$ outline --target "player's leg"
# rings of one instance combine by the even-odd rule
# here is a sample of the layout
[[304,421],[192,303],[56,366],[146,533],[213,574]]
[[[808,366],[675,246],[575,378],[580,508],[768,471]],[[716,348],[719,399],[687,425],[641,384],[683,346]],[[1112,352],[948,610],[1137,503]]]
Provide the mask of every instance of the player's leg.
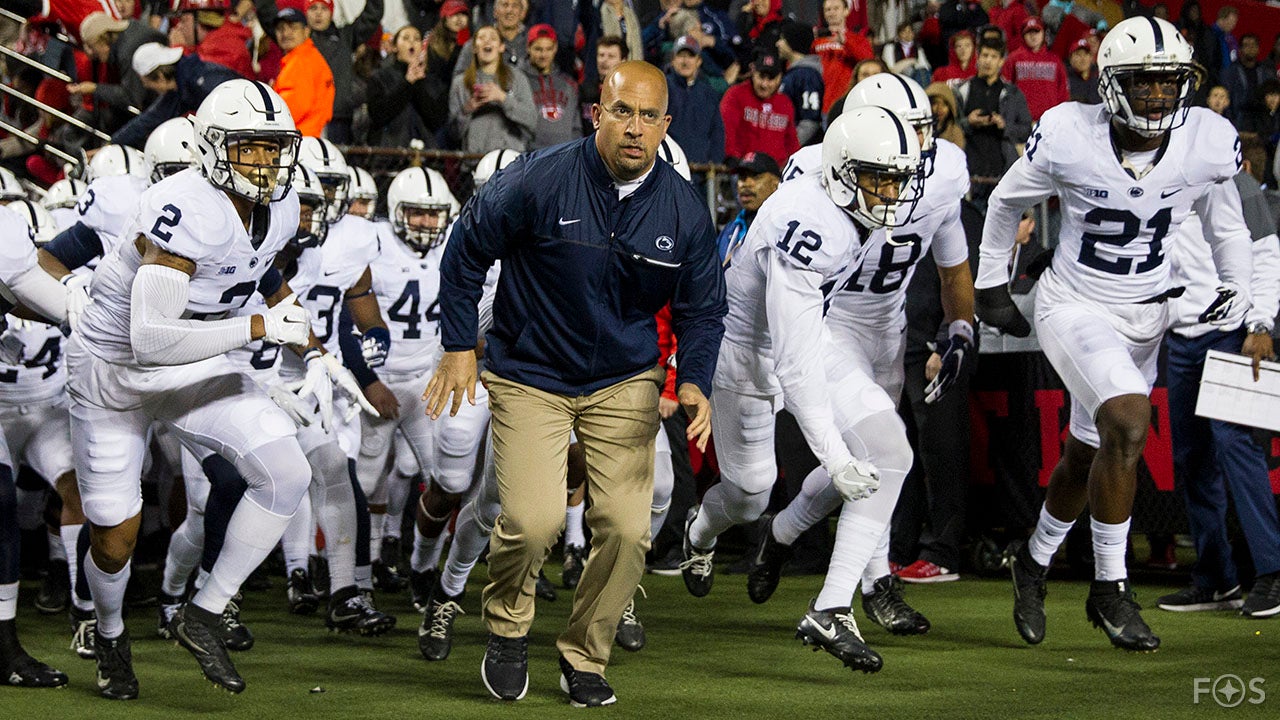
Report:
[[383,541],[381,558],[398,572],[403,564],[403,545],[401,539],[402,525],[412,484],[417,482],[420,472],[416,458],[401,435],[397,433],[394,446],[392,467],[388,479],[387,502],[387,512],[384,518]]
[[46,614],[59,613],[66,609],[70,599],[71,573],[70,565],[75,559],[75,542],[68,545],[63,540],[62,525],[71,525],[67,534],[78,530],[84,521],[75,487],[75,476],[66,399],[58,398],[37,407],[26,407],[27,415],[34,420],[34,427],[21,453],[24,463],[47,481],[57,497],[49,499],[57,508],[56,514],[47,514],[50,532],[50,560],[49,571],[36,600],[36,608]]
[[[675,477],[671,445],[664,427],[660,423],[655,439],[654,476],[653,497],[650,508],[650,544],[651,548],[666,520],[674,489]],[[643,625],[637,616],[635,595],[624,610],[615,635],[615,642],[623,649],[634,652],[643,648],[647,642],[647,636]],[[646,597],[642,586],[638,586],[637,591],[642,597]]]
[[575,434],[571,438],[567,460],[567,491],[565,517],[565,527],[563,539],[562,586],[567,589],[575,589],[580,581],[582,570],[587,554],[587,547],[584,520],[586,508],[586,467],[583,449]]
[[706,596],[712,588],[714,548],[717,536],[736,524],[754,521],[767,509],[770,492],[777,478],[777,466],[774,450],[775,417],[778,409],[776,398],[746,395],[724,388],[716,388],[717,402],[712,405],[712,425],[722,480],[706,492],[700,505],[690,510],[686,523],[682,572],[686,587],[696,597]]
[[188,581],[200,562],[204,546],[204,515],[209,493],[209,482],[199,461],[190,450],[181,449],[181,461],[187,507],[186,517],[172,534],[165,561],[159,605],[159,619],[158,632],[162,637],[171,638],[168,627],[186,594]]

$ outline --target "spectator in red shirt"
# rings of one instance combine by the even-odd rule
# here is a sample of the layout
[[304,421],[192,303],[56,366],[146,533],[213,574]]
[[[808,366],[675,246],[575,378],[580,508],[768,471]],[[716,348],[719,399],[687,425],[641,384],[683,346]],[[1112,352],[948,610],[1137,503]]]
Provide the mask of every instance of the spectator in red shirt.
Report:
[[[825,27],[817,30],[811,52],[819,57],[823,70],[824,92],[821,112],[827,113],[835,102],[844,95],[849,87],[855,65],[859,62],[873,57],[874,53],[871,42],[863,32],[850,30],[846,27],[846,21],[850,16],[850,9],[844,0],[823,0],[823,15]],[[862,14],[865,20],[865,8]]]
[[958,84],[976,75],[975,46],[973,35],[967,31],[961,31],[952,36],[950,43],[950,64],[936,70],[933,75],[933,82],[946,82],[954,88]]
[[1070,100],[1070,94],[1066,69],[1060,58],[1045,46],[1045,27],[1039,17],[1030,17],[1023,23],[1022,32],[1024,47],[1011,53],[1004,65],[1003,72],[1005,79],[1016,84],[1026,97],[1032,119],[1036,122],[1047,109]]
[[794,106],[785,94],[779,93],[783,64],[775,52],[758,52],[750,66],[751,72],[749,80],[729,88],[721,102],[720,109],[725,127],[725,157],[741,158],[751,151],[763,152],[775,157],[788,157],[799,148],[795,122]]
[[998,0],[988,11],[990,24],[1001,30],[1011,53],[1024,47],[1021,32],[1024,24],[1031,15],[1027,8],[1025,0]]

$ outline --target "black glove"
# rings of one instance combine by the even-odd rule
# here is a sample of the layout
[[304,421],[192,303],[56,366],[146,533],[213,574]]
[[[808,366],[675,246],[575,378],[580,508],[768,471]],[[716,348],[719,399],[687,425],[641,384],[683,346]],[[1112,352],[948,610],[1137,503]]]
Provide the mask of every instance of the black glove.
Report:
[[972,351],[972,328],[965,324],[969,334],[954,331],[941,347],[930,342],[930,348],[941,356],[941,369],[925,389],[926,395],[925,400],[926,404],[931,404],[942,398],[960,376],[966,354]]
[[1225,324],[1231,312],[1235,299],[1238,295],[1238,290],[1228,286],[1221,286],[1216,289],[1217,294],[1215,298],[1198,317],[1198,322],[1219,325]]
[[981,322],[1013,337],[1024,338],[1030,336],[1031,326],[1014,303],[1006,285],[1001,284],[991,288],[977,289],[975,293],[975,307],[977,316]]

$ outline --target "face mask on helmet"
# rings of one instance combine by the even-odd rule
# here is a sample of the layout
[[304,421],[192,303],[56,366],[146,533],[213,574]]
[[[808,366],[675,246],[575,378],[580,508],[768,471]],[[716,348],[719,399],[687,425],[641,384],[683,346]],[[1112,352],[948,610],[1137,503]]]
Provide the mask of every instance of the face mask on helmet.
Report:
[[394,208],[393,227],[397,235],[413,250],[421,256],[442,243],[451,217],[452,207],[446,203],[434,204],[424,204],[401,202]]
[[908,170],[878,166],[854,162],[836,173],[837,180],[854,193],[855,201],[844,207],[846,211],[870,227],[900,227],[908,223],[921,198],[923,174],[919,168]]
[[349,167],[350,187],[349,191],[350,201],[347,213],[369,220],[374,220],[378,196],[378,189],[371,174],[361,168]]
[[208,128],[205,133],[206,141],[214,147],[218,156],[213,164],[212,181],[224,189],[258,204],[267,204],[283,196],[292,185],[299,137],[296,132],[226,131],[219,128]]
[[1124,66],[1110,67],[1100,75],[1099,88],[1109,110],[1127,127],[1143,137],[1155,137],[1181,126],[1185,121],[1190,105],[1191,96],[1200,82],[1201,72],[1197,66],[1171,66],[1166,68],[1130,67]]
[[304,166],[299,165],[296,170],[296,182],[295,186],[299,201],[299,226],[291,243],[300,248],[318,247],[326,241],[329,225],[327,218],[327,202],[322,185],[314,172]]

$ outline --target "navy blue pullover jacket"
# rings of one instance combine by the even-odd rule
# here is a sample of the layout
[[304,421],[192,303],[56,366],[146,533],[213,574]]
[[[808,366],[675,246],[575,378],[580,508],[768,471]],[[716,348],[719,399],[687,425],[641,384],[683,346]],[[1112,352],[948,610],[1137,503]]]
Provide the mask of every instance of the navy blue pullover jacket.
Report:
[[207,96],[221,83],[242,77],[236,72],[218,64],[203,61],[195,53],[179,59],[175,66],[175,78],[177,88],[162,95],[140,115],[134,118],[112,136],[112,143],[132,146],[140,150],[144,148],[146,139],[153,130],[165,121],[195,111]]
[[443,257],[440,290],[442,343],[446,352],[474,349],[477,337],[477,308],[485,275],[496,259],[503,261],[493,311],[494,323],[486,338],[486,368],[501,377],[552,393],[571,396],[586,395],[655,367],[659,359],[654,315],[670,301],[673,328],[678,339],[678,381],[695,383],[708,397],[727,310],[723,275],[716,253],[716,234],[705,203],[674,169],[661,161],[634,193],[619,201],[614,181],[597,150],[593,135],[521,157],[497,175],[466,205],[454,227]]

